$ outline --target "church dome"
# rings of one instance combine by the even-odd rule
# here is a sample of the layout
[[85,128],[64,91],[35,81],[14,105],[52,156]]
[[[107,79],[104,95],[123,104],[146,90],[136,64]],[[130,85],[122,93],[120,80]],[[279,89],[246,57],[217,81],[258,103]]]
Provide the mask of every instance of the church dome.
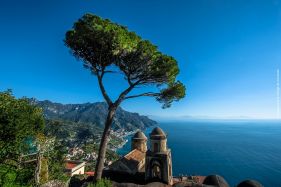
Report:
[[246,180],[242,182],[236,187],[263,187],[260,183],[254,180]]
[[134,136],[131,138],[136,139],[147,139],[147,138],[143,132],[139,131],[137,132],[136,132]]
[[210,175],[208,176],[204,179],[203,184],[208,185],[210,185],[222,187],[229,187],[229,185],[225,180],[224,178],[218,175]]
[[166,136],[166,135],[162,129],[158,127],[155,127],[152,131],[150,135],[153,136]]

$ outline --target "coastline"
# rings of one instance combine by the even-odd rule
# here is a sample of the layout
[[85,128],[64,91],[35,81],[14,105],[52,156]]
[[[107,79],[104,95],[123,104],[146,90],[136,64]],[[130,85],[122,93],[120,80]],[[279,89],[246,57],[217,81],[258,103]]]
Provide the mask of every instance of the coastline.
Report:
[[[123,148],[126,144],[128,141],[128,137],[131,135],[135,134],[139,129],[132,131],[128,131],[114,132],[118,134],[118,138],[120,138],[122,140],[120,144],[116,145],[115,147],[110,150],[114,151],[118,151],[118,150]],[[120,132],[121,134],[121,135],[119,134]],[[120,156],[119,153],[118,155]]]
[[156,125],[153,125],[146,128],[142,130],[143,129],[137,129],[133,131],[129,131],[121,137],[119,137],[123,139],[123,143],[121,143],[119,147],[116,149],[116,153],[120,156],[122,156],[128,153],[131,149],[131,145],[129,143],[127,146],[127,143],[131,141],[130,138],[130,137],[138,131],[140,130],[141,131],[145,133],[146,136],[151,130],[153,128],[160,125],[159,124],[158,122]]

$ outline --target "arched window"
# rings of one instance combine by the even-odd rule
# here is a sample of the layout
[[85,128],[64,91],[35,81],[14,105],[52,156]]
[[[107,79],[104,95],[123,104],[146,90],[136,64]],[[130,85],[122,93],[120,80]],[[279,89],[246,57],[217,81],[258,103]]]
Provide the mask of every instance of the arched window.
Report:
[[158,152],[159,150],[158,143],[154,143],[154,152]]
[[155,165],[157,164],[153,165],[152,170],[152,178],[156,178],[161,179],[161,171],[159,165]]

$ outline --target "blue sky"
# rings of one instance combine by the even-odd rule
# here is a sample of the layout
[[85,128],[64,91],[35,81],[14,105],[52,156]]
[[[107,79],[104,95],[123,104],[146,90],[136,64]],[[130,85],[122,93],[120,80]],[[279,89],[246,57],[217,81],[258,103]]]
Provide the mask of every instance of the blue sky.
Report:
[[[225,118],[238,118],[247,116],[253,118],[274,118],[276,114],[276,70],[281,64],[281,0],[192,0],[157,0],[153,1],[149,0],[134,1],[130,0],[39,0],[0,0],[0,90],[12,89],[17,97],[35,97],[41,100],[47,99],[58,102],[67,103],[77,103],[101,101],[102,99],[95,77],[82,67],[82,63],[77,61],[69,52],[63,42],[65,32],[70,29],[75,21],[85,13],[90,12],[126,26],[131,30],[136,32],[142,37],[151,41],[158,46],[161,51],[175,57],[178,61],[181,71],[178,78],[187,86],[187,94],[185,98],[168,109],[161,109],[161,105],[150,98],[141,98],[124,102],[121,106],[127,110],[149,115],[167,117],[181,117],[185,116]],[[114,96],[125,86],[109,77],[106,81],[110,93]]]

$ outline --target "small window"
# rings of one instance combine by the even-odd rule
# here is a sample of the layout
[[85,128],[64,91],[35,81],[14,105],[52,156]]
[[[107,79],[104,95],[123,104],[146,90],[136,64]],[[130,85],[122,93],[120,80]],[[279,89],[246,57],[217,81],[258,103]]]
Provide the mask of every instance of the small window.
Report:
[[159,166],[158,165],[154,165],[152,168],[152,178],[162,179],[161,178],[161,171]]
[[154,152],[158,152],[159,150],[158,143],[154,143]]

